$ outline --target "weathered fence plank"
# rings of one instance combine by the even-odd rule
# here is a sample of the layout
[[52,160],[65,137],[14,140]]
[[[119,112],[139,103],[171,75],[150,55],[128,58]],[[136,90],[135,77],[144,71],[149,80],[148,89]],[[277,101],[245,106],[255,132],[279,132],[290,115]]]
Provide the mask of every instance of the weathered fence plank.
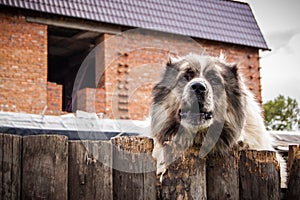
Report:
[[103,199],[108,200],[113,199],[112,166],[112,149],[110,141],[69,141],[69,177],[68,181],[69,189],[69,198],[72,199],[92,200],[97,199]]
[[[156,164],[151,154],[153,147],[152,139],[134,136],[114,138],[110,141],[70,141],[64,136],[47,135],[27,136],[23,137],[5,134],[0,134],[0,199],[114,199],[227,199],[280,199],[280,180],[279,166],[274,152],[247,150],[238,152],[232,149],[225,157],[212,154],[200,159],[198,150],[191,148],[172,161],[174,155],[167,151],[166,160],[171,161],[164,175],[161,184],[156,177]],[[300,199],[300,146],[294,146],[290,148],[289,163],[290,175],[286,199]],[[158,182],[160,187],[155,187]]]
[[287,166],[288,177],[289,179],[291,169],[296,157],[300,150],[300,146],[298,145],[291,145],[290,144],[288,153]]
[[5,134],[0,134],[0,199],[20,199],[21,189],[21,161],[22,141],[22,137],[18,136],[11,135]]
[[289,147],[289,156],[288,163],[289,175],[288,182],[287,199],[299,200],[300,198],[300,147],[297,145],[293,145]]
[[239,158],[237,149],[234,149],[227,152],[223,152],[223,155],[217,154],[209,154],[207,160],[206,179],[207,177],[207,198],[213,200],[225,199],[229,199],[238,200],[239,198],[239,175],[238,162]]
[[112,139],[113,149],[113,191],[114,199],[133,199],[131,200],[140,199],[156,199],[156,162],[152,157],[151,153],[153,149],[153,140],[145,137],[128,137],[117,137]]
[[272,200],[276,200],[280,199],[280,172],[279,165],[277,161],[275,152],[247,150],[239,152],[241,153],[239,164],[240,182],[240,199],[244,199],[251,200],[249,199]]
[[22,199],[51,199],[60,200],[67,199],[67,185],[68,163],[68,146],[67,137],[63,136],[47,135],[37,135],[35,136],[29,136],[23,137],[23,152],[22,159],[23,163],[22,178]]
[[[161,185],[161,190],[158,199],[207,199],[206,190],[206,162],[205,158],[201,158],[199,155],[199,151],[195,149],[190,148],[183,154],[177,159],[170,163],[168,167],[166,172],[164,173]],[[172,154],[168,155],[172,157]],[[166,158],[169,160],[171,158]],[[172,152],[171,150],[168,152]]]

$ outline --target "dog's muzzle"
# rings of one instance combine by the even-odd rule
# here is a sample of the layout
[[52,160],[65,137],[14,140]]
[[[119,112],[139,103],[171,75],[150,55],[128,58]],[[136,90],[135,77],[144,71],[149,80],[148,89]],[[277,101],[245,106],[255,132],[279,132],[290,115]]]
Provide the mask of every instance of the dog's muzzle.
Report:
[[206,105],[207,96],[208,92],[208,88],[205,82],[203,81],[195,81],[189,85],[189,89],[187,90],[189,94],[182,103],[178,111],[178,117],[180,121],[184,120],[187,123],[193,125],[199,125],[203,124],[209,120],[213,119],[213,113]]
[[180,119],[187,119],[191,122],[193,123],[191,124],[198,124],[200,121],[200,123],[204,120],[208,120],[213,118],[213,116],[212,112],[205,112],[193,113],[192,111],[184,112],[183,113],[180,109],[179,113]]
[[205,83],[201,82],[196,82],[194,83],[190,86],[192,91],[194,92],[196,96],[202,95],[202,96],[206,94],[207,92],[207,87]]

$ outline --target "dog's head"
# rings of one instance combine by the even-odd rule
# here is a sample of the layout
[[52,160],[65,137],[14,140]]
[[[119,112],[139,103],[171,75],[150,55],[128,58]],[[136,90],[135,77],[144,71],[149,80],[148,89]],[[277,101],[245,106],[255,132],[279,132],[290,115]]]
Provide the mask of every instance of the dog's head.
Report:
[[[234,112],[235,107],[240,107],[241,101],[240,99],[241,93],[239,82],[239,78],[236,65],[232,65],[226,64],[217,58],[213,58],[208,56],[200,56],[192,54],[179,58],[171,58],[167,64],[166,70],[162,80],[154,87],[153,94],[154,98],[152,108],[152,129],[154,126],[154,131],[161,132],[160,134],[172,135],[172,129],[182,127],[190,132],[198,132],[208,129],[213,123],[224,120],[230,117],[227,112]],[[155,123],[161,127],[157,129]]]

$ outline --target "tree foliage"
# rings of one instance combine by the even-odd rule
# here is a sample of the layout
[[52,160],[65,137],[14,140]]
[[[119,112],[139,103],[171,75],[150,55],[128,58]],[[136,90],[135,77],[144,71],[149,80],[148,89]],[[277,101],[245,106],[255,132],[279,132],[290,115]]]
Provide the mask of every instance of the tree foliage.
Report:
[[264,109],[265,124],[268,131],[269,130],[286,130],[290,131],[292,130],[299,129],[300,127],[300,118],[299,116],[300,112],[297,101],[296,100],[289,97],[285,98],[283,95],[279,95],[278,97],[273,100],[267,102],[263,105]]

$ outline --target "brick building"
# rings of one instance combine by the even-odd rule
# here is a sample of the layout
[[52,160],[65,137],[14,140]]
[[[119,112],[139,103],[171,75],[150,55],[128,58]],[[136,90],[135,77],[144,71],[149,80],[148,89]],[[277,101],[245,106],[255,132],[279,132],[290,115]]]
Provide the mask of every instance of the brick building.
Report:
[[180,0],[151,1],[135,0],[128,1],[120,0],[81,1],[41,0],[34,1],[24,0],[0,0],[0,111],[33,113],[38,114],[43,113],[56,115],[74,111],[78,109],[90,112],[103,113],[110,118],[135,119],[143,119],[148,115],[152,88],[159,78],[169,55],[184,55],[191,52],[208,54],[216,57],[222,52],[230,62],[237,62],[241,71],[245,76],[248,86],[261,103],[260,67],[259,62],[259,50],[267,50],[268,48],[248,4],[226,0]]

